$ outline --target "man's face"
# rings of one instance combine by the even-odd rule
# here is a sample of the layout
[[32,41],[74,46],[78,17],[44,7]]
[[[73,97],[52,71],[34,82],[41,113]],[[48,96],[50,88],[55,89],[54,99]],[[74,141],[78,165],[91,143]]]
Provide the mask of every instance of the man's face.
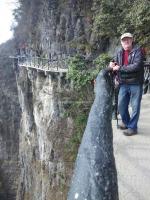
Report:
[[127,37],[126,37],[121,40],[121,44],[124,50],[131,50],[132,48],[133,38]]

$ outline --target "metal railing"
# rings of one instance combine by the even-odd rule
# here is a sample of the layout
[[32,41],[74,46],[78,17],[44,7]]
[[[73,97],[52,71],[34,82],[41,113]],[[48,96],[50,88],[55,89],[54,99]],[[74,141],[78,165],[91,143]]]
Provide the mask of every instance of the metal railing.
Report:
[[[13,57],[15,56],[11,56],[9,57],[14,59],[14,60],[13,64],[16,65],[16,64],[21,67],[32,68],[43,71],[48,72],[67,72],[68,70],[68,58],[69,60],[70,56],[63,55],[65,56],[58,57],[54,59],[43,58],[34,56],[19,56]],[[146,61],[144,63],[144,80],[148,80],[150,84],[150,62]]]
[[145,60],[144,65],[144,77],[143,92],[144,94],[148,92],[150,92],[150,62],[147,61],[147,63]]
[[62,59],[63,58],[56,60],[50,60],[45,58],[35,57],[18,57],[18,64],[19,66],[23,66],[29,68],[36,68],[37,70],[50,71],[59,71],[66,72],[67,70],[67,60],[66,58]]
[[18,65],[20,67],[33,68],[39,70],[41,70],[47,72],[67,72],[68,70],[68,68],[67,61],[69,57],[62,57],[58,59],[54,59],[52,60],[45,58],[38,57],[26,56],[18,56],[14,57],[13,56],[9,57],[14,59],[14,63]]
[[144,79],[150,78],[150,62],[145,62],[144,65]]

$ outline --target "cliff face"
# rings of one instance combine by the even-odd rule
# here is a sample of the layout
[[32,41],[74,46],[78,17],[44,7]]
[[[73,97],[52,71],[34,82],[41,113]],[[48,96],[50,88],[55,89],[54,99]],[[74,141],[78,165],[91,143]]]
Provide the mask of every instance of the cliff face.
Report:
[[[72,174],[73,162],[71,148],[68,148],[68,142],[74,135],[75,123],[71,117],[65,117],[66,112],[69,104],[73,104],[74,99],[71,95],[70,85],[65,81],[65,74],[57,73],[50,73],[46,75],[35,70],[28,70],[21,68],[16,71],[17,84],[15,74],[11,67],[12,63],[8,61],[8,56],[14,53],[14,48],[12,44],[6,48],[2,47],[0,61],[0,100],[1,98],[0,108],[0,199],[23,200],[66,200],[70,179]],[[109,48],[110,53],[114,55],[114,48],[119,41],[113,39],[113,43],[108,44],[108,39],[100,37],[93,31],[93,27],[94,5],[98,6],[97,10],[101,6],[99,0],[22,0],[18,0],[20,3],[20,7],[15,14],[18,24],[14,29],[15,37],[15,47],[19,50],[24,50],[31,54],[51,59],[56,59],[60,56],[78,53],[92,59]],[[88,94],[86,100],[91,98],[92,90]],[[7,60],[5,63],[5,54]]]
[[20,134],[20,144],[19,142],[21,171],[17,199],[21,200],[25,199],[41,200],[45,199],[49,200],[60,199],[66,199],[66,192],[69,184],[70,174],[72,167],[72,163],[68,163],[65,158],[65,145],[72,132],[72,120],[63,116],[64,110],[64,101],[62,100],[61,93],[66,85],[64,84],[58,84],[65,78],[59,74],[53,74],[45,76],[44,74],[33,71],[26,71],[26,69],[20,69],[20,73],[18,77],[18,87],[20,102],[22,110],[22,116]]
[[16,81],[15,74],[12,67],[12,64],[8,57],[13,51],[13,41],[8,41],[7,43],[0,46],[0,199],[7,200],[16,200],[16,193],[18,185],[18,180],[19,168],[18,164],[19,146],[19,135],[18,133],[20,121],[20,108],[18,99],[17,86]]
[[39,36],[39,43],[43,52],[47,53],[48,55],[52,57],[56,54],[72,54],[76,52],[80,52],[87,54],[91,51],[90,47],[91,48],[93,44],[93,37],[91,28],[92,26],[92,15],[91,11],[92,1],[78,1],[72,0],[68,1],[62,2],[53,1],[53,3],[49,2],[50,1],[45,2],[45,7],[44,5],[41,17],[38,27],[40,33]]
[[103,51],[107,48],[108,41],[103,38],[98,38],[96,33],[92,30],[93,22],[93,17],[94,13],[92,9],[93,7],[93,1],[89,1],[82,0],[78,1],[74,0],[42,0],[37,1],[33,0],[32,2],[28,2],[21,1],[22,18],[20,19],[19,24],[15,32],[16,43],[19,44],[25,43],[30,49],[36,50],[36,54],[39,56],[45,56],[49,58],[54,58],[55,56],[59,56],[63,54],[68,54],[81,53],[88,57],[92,53],[96,54]]
[[[73,133],[74,123],[70,117],[64,117],[64,116],[68,102],[72,101],[72,97],[67,94],[71,91],[68,84],[65,80],[65,75],[60,73],[49,73],[48,75],[32,70],[27,70],[21,67],[17,75],[18,92],[22,113],[20,128],[19,151],[20,166],[21,170],[18,189],[17,200],[66,200],[70,180],[72,172],[73,164],[72,159],[68,156],[69,150],[66,151],[66,147]],[[92,13],[91,9],[92,5],[92,1],[81,1],[71,0],[65,1],[47,0],[34,2],[28,2],[28,5],[24,3],[24,7],[21,8],[27,11],[23,19],[24,25],[24,34],[26,35],[28,46],[31,52],[29,53],[36,52],[36,56],[44,56],[50,58],[54,58],[64,54],[70,54],[79,53],[83,54],[87,57],[91,56],[93,52],[97,53],[104,50],[104,47],[107,41],[98,41],[91,29],[92,23]],[[17,37],[23,25],[22,22],[16,30],[16,44],[19,44],[24,41],[25,37]],[[28,21],[28,24],[24,23]]]

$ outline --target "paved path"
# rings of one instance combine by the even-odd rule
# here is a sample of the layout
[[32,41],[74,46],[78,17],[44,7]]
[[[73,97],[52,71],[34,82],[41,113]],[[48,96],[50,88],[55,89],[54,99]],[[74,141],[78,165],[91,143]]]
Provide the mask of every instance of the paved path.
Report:
[[143,95],[142,103],[141,112],[139,123],[139,134],[135,136],[128,137],[123,135],[122,131],[117,129],[116,126],[116,121],[113,121],[114,144],[114,149],[117,168],[118,174],[119,198],[119,200],[150,200],[150,94],[146,95]]

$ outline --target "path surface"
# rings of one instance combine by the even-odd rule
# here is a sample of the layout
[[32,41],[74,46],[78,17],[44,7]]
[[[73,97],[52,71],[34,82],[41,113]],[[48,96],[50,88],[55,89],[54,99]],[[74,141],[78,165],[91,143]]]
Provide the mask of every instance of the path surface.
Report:
[[139,134],[131,137],[124,136],[122,131],[117,129],[116,126],[116,121],[113,121],[114,146],[114,148],[116,163],[118,174],[119,198],[120,196],[119,200],[150,200],[150,94],[146,95],[143,95],[142,102],[141,113],[139,123]]

